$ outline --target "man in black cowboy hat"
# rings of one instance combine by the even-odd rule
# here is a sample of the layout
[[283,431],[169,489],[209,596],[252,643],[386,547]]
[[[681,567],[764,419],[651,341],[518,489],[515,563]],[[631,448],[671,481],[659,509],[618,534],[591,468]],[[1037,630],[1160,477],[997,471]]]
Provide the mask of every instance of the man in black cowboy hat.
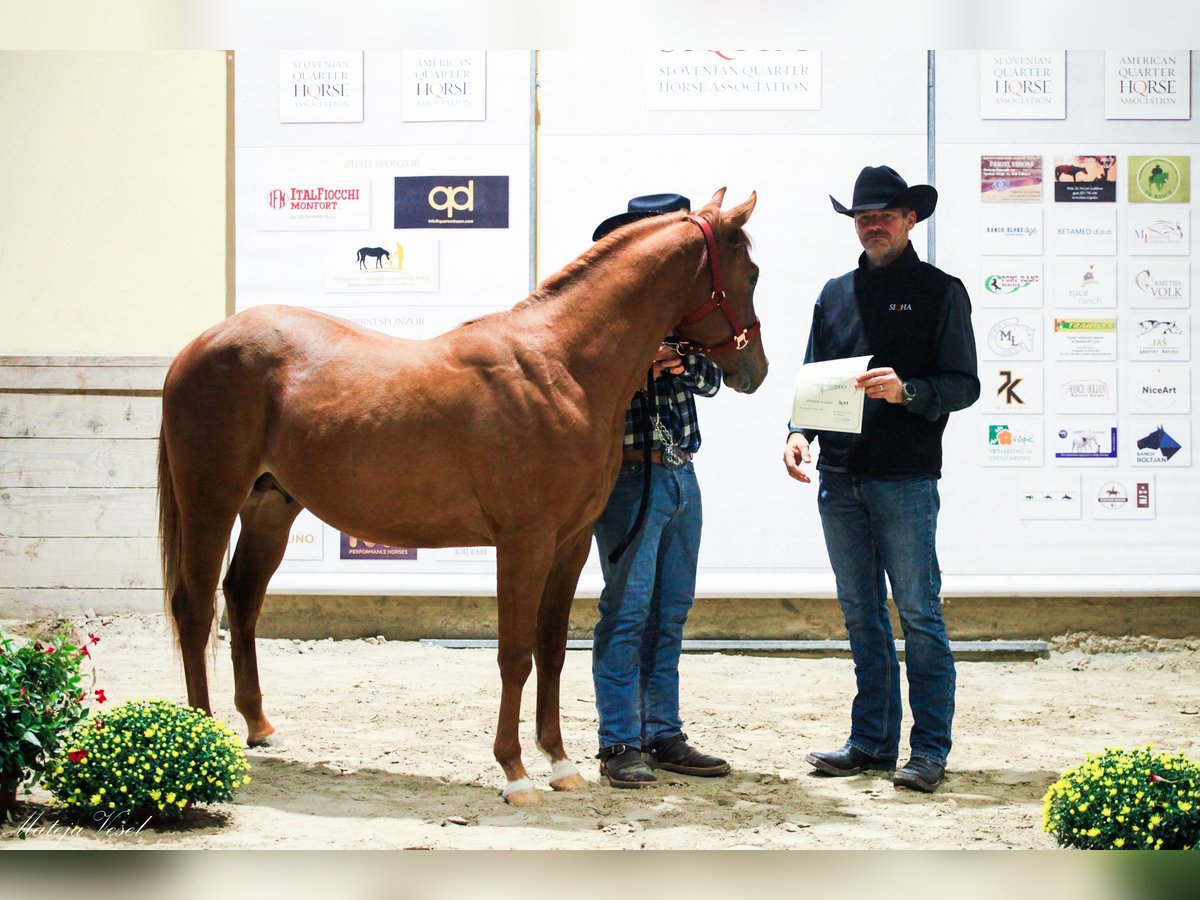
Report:
[[805,484],[811,480],[800,466],[811,462],[810,443],[818,441],[819,511],[855,666],[857,692],[852,705],[850,735],[840,750],[811,752],[805,760],[827,776],[850,776],[868,769],[894,769],[898,757],[901,719],[899,667],[887,605],[886,573],[903,632],[909,703],[913,719],[909,761],[894,773],[894,785],[931,793],[942,781],[950,748],[956,675],[940,605],[941,582],[935,544],[943,434],[949,413],[972,405],[980,393],[968,295],[961,281],[918,259],[908,237],[912,228],[934,212],[938,192],[930,185],[909,186],[891,167],[864,167],[855,184],[851,208],[830,197],[836,212],[852,217],[864,251],[855,270],[827,282],[815,305],[805,362],[871,355],[870,367],[854,383],[866,393],[861,434],[790,427],[783,460],[790,476]]
[[[701,445],[694,395],[713,397],[721,385],[721,370],[703,355],[681,354],[668,343],[660,347],[645,386],[625,412],[624,461],[606,507],[594,527],[605,583],[599,602],[593,645],[593,675],[599,724],[600,772],[613,788],[643,788],[657,783],[653,769],[707,777],[727,775],[731,768],[725,760],[701,752],[690,745],[679,712],[679,663],[684,625],[693,602],[702,519],[700,491],[691,459]],[[623,225],[652,216],[690,209],[690,200],[676,193],[633,197],[626,212],[608,218],[598,226],[592,238],[596,241]],[[640,528],[634,531],[646,484],[645,439],[650,434],[649,502]],[[614,561],[609,555],[632,534],[630,542]]]

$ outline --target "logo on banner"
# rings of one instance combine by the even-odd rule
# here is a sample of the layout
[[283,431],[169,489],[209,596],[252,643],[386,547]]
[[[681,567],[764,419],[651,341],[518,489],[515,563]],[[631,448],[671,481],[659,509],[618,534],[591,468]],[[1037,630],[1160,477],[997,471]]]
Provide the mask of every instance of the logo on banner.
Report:
[[1156,277],[1153,269],[1147,268],[1136,273],[1134,281],[1136,287],[1145,297],[1159,301],[1176,301],[1184,299],[1184,283],[1182,279],[1168,276]]
[[400,176],[395,178],[394,228],[429,228],[444,227],[509,228],[509,176]]
[[1025,406],[1025,402],[1016,391],[1016,389],[1024,379],[1020,377],[1014,378],[1012,370],[1001,370],[999,373],[1003,380],[996,392],[998,397],[1003,397],[1003,402],[1007,405]]
[[1040,275],[1034,274],[990,274],[985,277],[984,283],[986,292],[996,295],[1002,295],[1013,294],[1025,288],[1038,285],[1040,281]]
[[1008,356],[1023,352],[1033,352],[1035,348],[1035,333],[1033,328],[1021,323],[1019,319],[1012,317],[997,322],[990,330],[988,336],[989,347],[999,356]]
[[1118,509],[1128,502],[1128,496],[1124,485],[1118,482],[1105,482],[1100,487],[1097,499],[1100,505],[1108,509]]
[[1137,450],[1136,459],[1138,463],[1147,464],[1162,463],[1168,461],[1183,449],[1181,444],[1160,425],[1156,430],[1137,440],[1136,444]]
[[376,559],[399,560],[414,560],[418,558],[418,550],[414,548],[400,548],[376,542],[365,541],[342,532],[340,532],[340,559]]
[[1183,222],[1177,219],[1161,218],[1152,221],[1143,226],[1133,228],[1134,239],[1141,244],[1149,246],[1162,246],[1183,245],[1185,236]]
[[1129,198],[1130,202],[1187,202],[1189,198],[1189,157],[1131,157],[1130,162],[1131,169]]

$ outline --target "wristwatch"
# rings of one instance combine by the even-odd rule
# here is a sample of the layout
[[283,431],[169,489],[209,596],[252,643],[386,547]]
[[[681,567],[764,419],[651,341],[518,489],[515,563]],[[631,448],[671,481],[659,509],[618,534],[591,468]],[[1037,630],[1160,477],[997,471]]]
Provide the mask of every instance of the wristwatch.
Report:
[[902,383],[903,405],[907,406],[916,398],[916,387],[911,383],[906,381]]

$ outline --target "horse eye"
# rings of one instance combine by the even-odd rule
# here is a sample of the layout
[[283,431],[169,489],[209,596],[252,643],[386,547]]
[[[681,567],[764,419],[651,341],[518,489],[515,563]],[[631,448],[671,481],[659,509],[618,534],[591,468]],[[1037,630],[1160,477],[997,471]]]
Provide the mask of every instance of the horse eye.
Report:
[[750,281],[753,287],[756,285],[759,278],[759,269],[756,267],[752,272],[750,276]]

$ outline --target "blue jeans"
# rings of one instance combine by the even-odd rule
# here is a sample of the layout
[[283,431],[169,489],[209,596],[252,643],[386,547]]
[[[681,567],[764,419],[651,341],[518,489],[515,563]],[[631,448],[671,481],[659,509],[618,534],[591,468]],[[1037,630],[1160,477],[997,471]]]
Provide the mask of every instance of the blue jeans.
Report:
[[940,503],[935,477],[921,477],[887,480],[821,471],[818,505],[855,667],[857,690],[851,712],[851,733],[846,745],[883,759],[897,759],[902,716],[897,655],[887,605],[886,573],[903,631],[909,703],[913,719],[910,741],[911,754],[945,765],[950,750],[956,674],[940,606],[941,577],[935,547],[936,524]]
[[681,734],[678,666],[685,622],[693,603],[702,521],[701,495],[692,463],[674,471],[661,465],[651,465],[651,495],[642,529],[615,564],[608,562],[608,555],[625,538],[635,520],[643,490],[644,466],[640,463],[624,463],[606,508],[594,527],[605,583],[598,605],[599,619],[594,629],[593,674],[601,748],[622,744],[639,749],[654,741]]

